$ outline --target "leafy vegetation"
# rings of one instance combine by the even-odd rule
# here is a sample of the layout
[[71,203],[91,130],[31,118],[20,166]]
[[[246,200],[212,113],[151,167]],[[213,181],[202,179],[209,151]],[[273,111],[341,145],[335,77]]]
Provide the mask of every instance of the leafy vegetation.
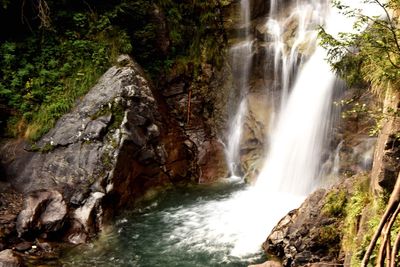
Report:
[[[345,14],[356,19],[353,28],[358,32],[354,33],[340,33],[336,39],[322,29],[320,30],[321,44],[328,50],[329,56],[328,60],[336,71],[341,76],[351,85],[359,83],[369,84],[371,91],[380,96],[385,96],[384,108],[381,116],[385,119],[378,120],[376,132],[380,131],[379,120],[385,122],[393,121],[395,117],[399,117],[398,102],[393,101],[400,93],[400,23],[399,19],[400,1],[396,0],[381,1],[377,0],[366,0],[362,3],[375,4],[384,16],[370,16],[363,14],[361,10],[351,8],[338,1],[333,2],[335,6]],[[398,179],[389,199],[380,208],[381,213],[374,209],[377,203],[381,203],[382,195],[375,194],[370,203],[364,203],[362,197],[356,195],[350,202],[356,212],[348,215],[349,220],[354,219],[360,210],[357,205],[361,203],[373,208],[372,214],[363,214],[364,217],[369,218],[370,225],[364,233],[364,238],[357,255],[359,261],[354,265],[366,267],[371,261],[380,266],[386,264],[394,267],[398,262],[397,255],[400,249],[400,236],[396,227],[400,208],[400,179]],[[392,240],[393,232],[397,232],[396,240]],[[347,235],[351,236],[351,226]],[[361,108],[361,112],[366,111]],[[375,249],[379,245],[379,250]]]
[[[13,136],[22,135],[29,140],[36,140],[53,127],[57,119],[72,108],[76,99],[85,94],[89,88],[93,85],[102,73],[114,60],[118,54],[131,52],[130,40],[125,32],[111,25],[107,14],[100,15],[88,12],[84,13],[78,12],[70,13],[62,10],[57,13],[56,19],[61,22],[53,24],[51,29],[37,30],[20,40],[16,38],[9,38],[0,45],[1,56],[0,61],[1,67],[0,96],[6,100],[9,107],[13,110],[14,116],[8,123],[8,134]],[[68,25],[66,30],[61,29]]]
[[194,80],[198,74],[202,63],[208,62],[219,67],[222,63],[225,42],[219,8],[228,1],[216,1],[129,0],[97,1],[55,1],[51,0],[27,1],[11,1],[1,0],[0,17],[4,18],[3,24],[15,17],[23,17],[24,24],[16,20],[16,33],[5,28],[0,41],[0,102],[12,116],[8,119],[7,134],[11,136],[20,136],[35,141],[53,127],[58,118],[70,110],[78,98],[84,95],[100,76],[115,60],[116,56],[122,53],[131,53],[134,57],[152,77],[163,77],[173,70],[178,74],[182,73]]
[[364,14],[358,9],[352,9],[338,1],[334,1],[334,6],[340,10],[345,14],[355,19],[354,27],[355,33],[340,33],[337,39],[322,29],[320,31],[321,40],[321,45],[327,49],[329,54],[329,60],[334,69],[351,85],[362,82],[366,82],[371,84],[371,90],[379,95],[383,95],[388,90],[400,91],[400,35],[399,18],[396,14],[400,9],[400,1],[396,0],[391,0],[386,2],[375,0],[368,0],[363,2],[373,4],[386,15],[382,17],[376,16],[372,17]]
[[344,190],[335,190],[331,192],[326,196],[326,201],[322,210],[322,212],[330,216],[337,217],[341,217],[345,215],[345,207],[347,200],[346,191]]

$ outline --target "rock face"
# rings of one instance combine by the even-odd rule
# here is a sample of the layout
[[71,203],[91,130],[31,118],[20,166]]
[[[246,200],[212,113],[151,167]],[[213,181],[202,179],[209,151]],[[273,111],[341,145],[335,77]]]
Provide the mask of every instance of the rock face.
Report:
[[14,187],[26,195],[24,209],[19,215],[17,226],[19,235],[31,235],[31,237],[58,232],[68,233],[67,239],[76,243],[83,242],[100,228],[103,222],[109,218],[120,207],[135,203],[145,196],[147,191],[198,178],[198,168],[195,163],[196,149],[173,119],[166,119],[160,113],[161,105],[153,94],[151,87],[140,67],[127,56],[121,56],[118,61],[119,65],[110,68],[84,98],[80,100],[72,111],[61,118],[53,129],[35,144],[30,145],[24,144],[8,145],[2,148],[2,161],[6,169],[7,177]]
[[400,104],[400,93],[394,93],[387,96],[384,103],[384,109],[387,113],[383,121],[383,127],[379,134],[375,151],[371,176],[372,176],[372,183],[373,187],[376,192],[382,191],[382,188],[386,189],[390,192],[393,190],[400,168],[399,160],[400,156],[400,141],[397,135],[400,133],[400,120],[399,116],[391,116],[399,112]]
[[252,92],[247,95],[247,102],[248,110],[244,121],[242,138],[240,146],[241,148],[241,159],[243,172],[245,173],[245,180],[251,181],[255,179],[264,162],[265,150],[267,146],[265,143],[267,139],[267,135],[269,126],[270,116],[272,113],[271,105],[268,105],[269,102],[267,94],[259,92]]
[[289,212],[277,225],[272,231],[263,246],[264,250],[269,254],[275,255],[283,260],[283,266],[302,266],[313,263],[340,263],[339,255],[340,247],[340,236],[336,235],[340,227],[339,222],[324,212],[323,208],[325,204],[326,191],[322,189],[309,196],[299,209]]
[[16,225],[17,217],[20,212],[23,208],[23,195],[11,189],[9,184],[0,182],[0,251],[14,243],[17,235],[16,229]]
[[224,148],[220,142],[216,140],[211,140],[203,143],[200,148],[199,155],[199,164],[201,172],[200,183],[208,183],[216,180],[220,178],[225,178],[228,174],[227,165],[225,161]]
[[24,209],[19,213],[16,226],[19,236],[27,234],[31,234],[32,231],[36,232],[53,233],[59,231],[63,226],[64,220],[67,214],[67,206],[63,198],[62,194],[54,190],[49,191],[43,190],[39,190],[30,194],[26,199]]

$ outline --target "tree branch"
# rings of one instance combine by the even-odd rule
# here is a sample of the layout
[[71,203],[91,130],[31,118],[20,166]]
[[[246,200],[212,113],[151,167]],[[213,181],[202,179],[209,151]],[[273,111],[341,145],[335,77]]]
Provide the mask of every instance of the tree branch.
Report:
[[393,25],[393,21],[388,11],[384,5],[378,0],[374,0],[384,11],[386,15],[390,26],[389,29],[393,36],[397,49],[399,52],[400,54],[400,46],[398,38],[396,33],[396,29]]
[[396,259],[397,260],[396,258],[400,248],[400,232],[399,232],[396,238],[393,248],[391,256],[391,263],[390,267],[396,267],[396,261],[397,263]]
[[361,267],[367,267],[370,258],[372,253],[385,225],[391,218],[395,212],[398,208],[400,201],[400,172],[393,191],[394,192],[392,192],[385,212],[381,219],[381,220],[375,233],[371,240],[366,252],[361,263]]

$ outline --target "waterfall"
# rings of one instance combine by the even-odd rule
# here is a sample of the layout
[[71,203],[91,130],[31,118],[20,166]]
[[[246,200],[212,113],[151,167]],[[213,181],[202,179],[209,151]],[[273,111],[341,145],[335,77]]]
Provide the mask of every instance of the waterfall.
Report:
[[251,35],[249,34],[250,22],[250,5],[249,0],[241,0],[240,6],[241,20],[241,26],[244,30],[245,39],[233,45],[230,49],[230,56],[235,86],[234,90],[236,98],[239,98],[239,104],[237,110],[232,112],[236,115],[230,118],[230,122],[226,148],[225,152],[230,175],[234,177],[240,176],[240,143],[242,135],[242,131],[244,118],[247,112],[247,105],[246,96],[248,89],[248,84],[253,51],[252,50],[253,43],[251,39]]
[[[100,262],[107,262],[111,266],[118,264],[141,266],[140,261],[145,266],[244,266],[260,260],[260,247],[276,224],[290,211],[298,207],[313,190],[326,183],[324,175],[332,171],[334,177],[339,171],[340,152],[345,143],[340,141],[325,172],[321,160],[324,144],[328,143],[333,91],[336,79],[325,59],[325,51],[317,46],[317,27],[322,23],[330,34],[351,30],[352,22],[329,10],[329,0],[271,0],[269,17],[263,29],[269,29],[262,45],[267,48],[267,59],[271,60],[273,80],[265,90],[280,95],[269,137],[269,146],[263,167],[254,186],[244,184],[235,179],[225,179],[226,184],[217,184],[203,188],[198,187],[183,191],[177,190],[172,196],[167,194],[148,207],[138,210],[140,214],[131,214],[132,225],[126,224],[129,219],[123,218],[117,221],[115,231],[105,238],[110,248],[101,253],[96,249],[92,250],[94,255],[93,264],[85,264],[80,266],[95,265]],[[241,28],[245,35],[230,48],[230,58],[235,85],[232,89],[229,129],[226,155],[232,177],[240,175],[240,148],[244,121],[250,110],[249,79],[254,47],[261,48],[254,44],[250,32],[250,15],[249,0],[241,0]],[[363,169],[370,168],[374,139],[361,140],[354,154]],[[118,251],[118,257],[111,256],[110,250]],[[79,246],[77,254],[85,254],[89,249],[82,251]],[[67,265],[76,266],[75,262],[67,260]],[[271,102],[276,100],[275,95]]]
[[[270,16],[267,23],[268,32],[267,33],[267,39],[271,39],[269,50],[268,57],[273,59],[274,65],[274,78],[271,90],[279,92],[281,101],[280,108],[283,108],[287,100],[290,88],[297,73],[297,66],[300,65],[304,58],[308,56],[316,46],[315,42],[316,36],[315,26],[323,24],[325,16],[325,6],[318,1],[310,3],[306,1],[298,1],[297,5],[293,8],[288,16],[282,15],[279,7],[277,1],[271,1],[270,12]],[[289,37],[287,34],[289,28],[292,27],[293,32]]]
[[[271,41],[270,52],[273,56],[275,69],[275,79],[272,90],[277,90],[281,92],[281,105],[278,110],[277,118],[270,137],[270,147],[266,157],[265,163],[257,179],[255,186],[242,196],[241,215],[237,215],[240,224],[246,225],[247,231],[242,233],[238,239],[232,252],[235,255],[244,255],[255,250],[254,244],[261,244],[274,226],[287,212],[300,206],[303,200],[314,190],[323,185],[325,181],[318,180],[321,169],[322,148],[328,139],[331,114],[332,110],[332,97],[336,79],[325,59],[326,51],[317,46],[317,27],[322,24],[329,33],[336,35],[340,32],[348,32],[352,30],[352,21],[330,9],[330,2],[326,0],[297,0],[284,15],[277,1],[271,1],[271,13],[267,24]],[[296,25],[293,36],[284,36],[290,24]]]
[[[286,11],[286,16],[279,12],[283,12],[276,1],[271,1],[270,17],[267,23],[269,39],[271,43],[269,47],[270,58],[274,59],[274,81],[270,90],[280,93],[280,105],[277,109],[277,118],[273,129],[270,135],[270,145],[264,165],[255,184],[242,199],[246,207],[264,205],[262,210],[246,210],[247,222],[240,222],[247,225],[247,232],[239,237],[232,253],[236,255],[243,255],[255,249],[254,244],[261,244],[274,225],[289,211],[298,207],[308,194],[322,184],[317,178],[321,168],[321,161],[322,149],[327,140],[331,114],[333,89],[336,78],[325,59],[326,55],[325,51],[317,46],[317,26],[325,24],[329,25],[329,4],[328,0],[316,1],[305,1],[297,1]],[[287,32],[289,27],[293,27],[292,34],[288,37]]]
[[271,137],[271,147],[267,157],[266,162],[258,178],[256,186],[263,192],[279,192],[281,191],[301,195],[305,195],[311,192],[318,184],[314,179],[319,171],[321,152],[327,133],[329,122],[331,106],[332,86],[335,80],[335,76],[330,70],[329,66],[324,62],[325,55],[321,49],[317,49],[316,51],[302,68],[296,81],[286,105],[283,108]]

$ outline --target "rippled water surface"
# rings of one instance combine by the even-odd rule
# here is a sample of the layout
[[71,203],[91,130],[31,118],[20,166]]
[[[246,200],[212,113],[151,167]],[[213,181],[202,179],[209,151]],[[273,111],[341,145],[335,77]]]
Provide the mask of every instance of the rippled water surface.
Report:
[[[253,207],[243,206],[244,198],[249,199],[249,191],[241,182],[204,187],[200,186],[188,189],[181,189],[166,193],[145,208],[129,213],[124,214],[118,218],[112,230],[104,234],[93,244],[77,247],[67,253],[62,261],[65,266],[162,266],[202,267],[217,266],[246,266],[251,263],[264,261],[260,243],[256,244],[249,240],[250,249],[239,244],[241,239],[247,245],[246,238],[243,233],[251,232],[250,225],[245,221],[248,211],[260,212],[266,212],[261,210],[255,211]],[[262,241],[266,236],[260,236]]]

